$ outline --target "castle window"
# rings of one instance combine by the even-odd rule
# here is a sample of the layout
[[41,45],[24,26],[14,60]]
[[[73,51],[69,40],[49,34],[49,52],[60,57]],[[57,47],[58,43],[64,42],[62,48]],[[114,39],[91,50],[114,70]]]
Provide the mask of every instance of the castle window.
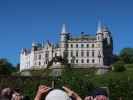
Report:
[[94,48],[94,46],[96,45],[92,44],[92,48]]
[[39,57],[39,61],[41,59],[41,55],[39,55],[38,59]]
[[48,62],[50,61],[46,60],[46,64],[48,64]]
[[76,48],[78,48],[78,44],[76,44]]
[[77,58],[76,63],[78,63],[78,59]]
[[98,39],[99,41],[99,37],[98,35]]
[[71,51],[71,57],[73,57],[73,51]]
[[73,44],[71,44],[71,48],[73,48]]
[[81,48],[85,47],[84,46],[84,44],[81,44]]
[[81,51],[81,57],[85,56],[84,55],[84,51]]
[[87,44],[86,47],[89,48],[89,44]]
[[89,63],[89,59],[87,59],[87,63]]
[[89,51],[87,51],[87,57],[89,57]]
[[75,60],[71,59],[71,63],[74,63],[74,61]]
[[96,60],[92,59],[92,63],[95,63],[95,61]]
[[81,63],[84,63],[84,60],[82,58]]
[[57,53],[55,53],[55,58],[57,55]]
[[63,53],[64,57],[68,57],[68,55],[67,51],[64,51]]
[[39,62],[39,67],[41,64],[41,62]]
[[94,51],[92,51],[92,57],[94,57]]
[[76,57],[78,57],[78,51],[76,51]]
[[49,55],[49,51],[46,51],[45,55],[46,59]]

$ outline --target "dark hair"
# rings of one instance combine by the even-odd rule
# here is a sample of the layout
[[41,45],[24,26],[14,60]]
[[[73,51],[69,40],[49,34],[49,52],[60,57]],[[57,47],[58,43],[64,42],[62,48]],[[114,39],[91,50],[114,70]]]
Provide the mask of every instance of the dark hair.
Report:
[[107,91],[106,90],[102,88],[99,88],[95,90],[94,93],[95,96],[100,95],[108,96],[107,93]]
[[14,91],[18,93],[20,93],[20,88],[15,88]]
[[30,100],[29,96],[24,96],[22,100]]

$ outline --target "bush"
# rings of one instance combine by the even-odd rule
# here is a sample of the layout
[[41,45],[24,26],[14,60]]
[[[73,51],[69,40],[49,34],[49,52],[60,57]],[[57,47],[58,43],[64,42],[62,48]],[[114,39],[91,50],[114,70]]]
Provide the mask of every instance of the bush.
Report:
[[126,70],[126,69],[123,62],[121,61],[119,61],[114,64],[113,65],[113,70],[116,72],[122,72]]

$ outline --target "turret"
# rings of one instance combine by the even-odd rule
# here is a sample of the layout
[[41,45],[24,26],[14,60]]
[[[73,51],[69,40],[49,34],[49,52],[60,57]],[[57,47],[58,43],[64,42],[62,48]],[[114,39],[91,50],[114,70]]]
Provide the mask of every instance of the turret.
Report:
[[67,42],[69,37],[69,33],[66,31],[66,27],[65,24],[63,24],[62,29],[60,35],[60,44],[61,52],[61,56],[64,57],[66,55],[63,55],[67,53],[65,53],[67,50]]
[[33,42],[32,45],[32,51],[36,51],[37,49],[37,45],[38,47],[37,43]]
[[97,41],[102,41],[103,39],[102,26],[101,21],[99,21],[98,24],[96,38],[97,36]]
[[60,34],[60,38],[61,36],[60,41],[61,42],[67,42],[68,32],[66,30],[66,25],[64,23],[62,26],[62,30]]
[[110,65],[112,63],[112,59],[113,55],[112,57],[113,53],[113,43],[111,33],[108,27],[104,25],[102,28],[103,35],[104,39],[103,38],[104,42],[103,41],[104,45],[104,52],[103,50],[104,56],[104,65]]
[[108,27],[104,25],[102,29],[104,38],[105,39],[107,40],[107,44],[110,45],[112,44],[112,38],[111,33],[108,28]]
[[96,37],[97,39],[97,44],[99,49],[98,52],[98,56],[99,60],[98,61],[100,65],[103,65],[104,61],[103,60],[104,55],[103,54],[103,37],[102,26],[101,21],[98,22],[97,31]]
[[66,31],[66,27],[65,24],[63,24],[61,33],[60,34],[60,47],[62,48],[66,48],[67,43],[69,35],[70,34]]

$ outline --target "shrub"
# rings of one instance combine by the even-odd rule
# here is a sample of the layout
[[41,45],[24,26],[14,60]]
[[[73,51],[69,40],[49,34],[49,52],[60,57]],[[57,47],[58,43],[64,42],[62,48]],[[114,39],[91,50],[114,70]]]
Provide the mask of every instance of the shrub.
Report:
[[121,61],[119,61],[114,64],[113,65],[113,70],[116,72],[122,72],[126,70],[126,69],[123,62]]

